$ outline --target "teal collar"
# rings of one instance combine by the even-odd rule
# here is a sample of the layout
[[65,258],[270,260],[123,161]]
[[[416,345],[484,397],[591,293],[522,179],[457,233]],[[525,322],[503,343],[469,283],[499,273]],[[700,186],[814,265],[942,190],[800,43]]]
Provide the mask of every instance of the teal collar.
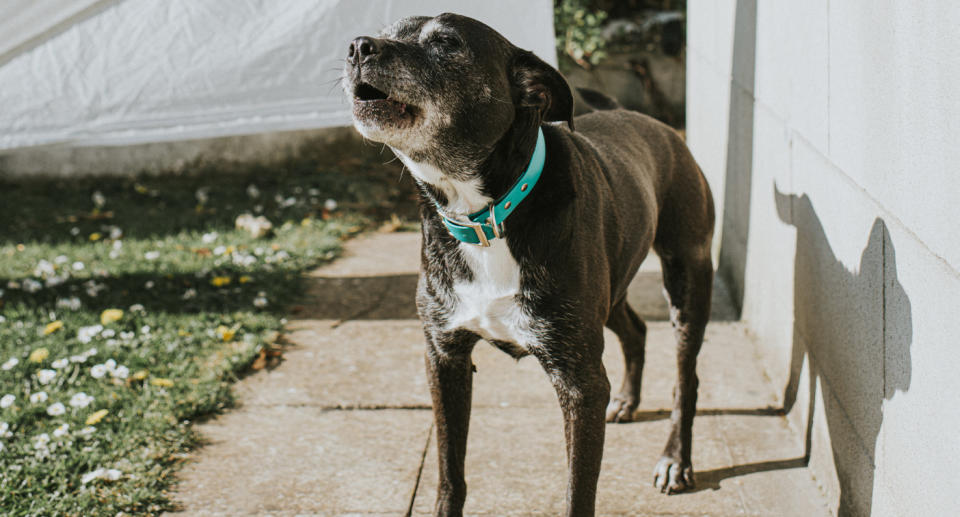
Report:
[[459,241],[486,247],[490,246],[490,240],[503,237],[503,223],[523,200],[527,197],[537,182],[542,172],[545,161],[545,143],[542,129],[538,128],[537,142],[532,156],[527,168],[507,194],[494,203],[490,204],[487,208],[469,215],[465,219],[459,218],[452,218],[440,211],[440,216],[451,235]]

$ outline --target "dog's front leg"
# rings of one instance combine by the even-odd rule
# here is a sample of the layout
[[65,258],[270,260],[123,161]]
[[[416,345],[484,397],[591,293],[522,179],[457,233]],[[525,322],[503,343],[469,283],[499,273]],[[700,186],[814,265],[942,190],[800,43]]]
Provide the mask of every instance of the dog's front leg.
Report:
[[605,410],[610,398],[610,385],[601,358],[603,346],[602,333],[598,341],[581,348],[582,344],[558,346],[556,350],[544,354],[539,358],[555,387],[563,414],[568,468],[567,503],[567,517],[589,517],[595,514],[596,489],[602,460],[605,429]]
[[449,354],[439,349],[428,335],[428,347],[426,355],[426,370],[432,398],[438,450],[439,478],[435,515],[440,516],[461,516],[466,494],[466,486],[464,476],[464,467],[471,403],[472,379],[473,369],[469,351],[463,353],[461,347],[450,347],[459,351],[456,355]]

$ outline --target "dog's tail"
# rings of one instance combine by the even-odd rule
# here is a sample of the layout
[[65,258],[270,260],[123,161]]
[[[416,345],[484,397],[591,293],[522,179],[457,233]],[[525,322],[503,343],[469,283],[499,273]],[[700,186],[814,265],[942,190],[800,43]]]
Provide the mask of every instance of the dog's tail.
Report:
[[582,104],[586,108],[581,111],[583,112],[621,109],[622,107],[616,100],[601,92],[589,88],[579,87],[575,87],[576,97],[575,101],[579,101],[578,104]]

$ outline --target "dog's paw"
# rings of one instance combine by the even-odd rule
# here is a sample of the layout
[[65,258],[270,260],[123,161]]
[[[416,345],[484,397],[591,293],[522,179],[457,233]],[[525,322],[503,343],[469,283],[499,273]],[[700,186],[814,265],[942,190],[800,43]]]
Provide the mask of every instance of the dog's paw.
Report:
[[606,410],[606,422],[613,423],[620,423],[633,422],[636,410],[638,405],[638,401],[623,398],[617,396],[611,399]]
[[692,465],[688,464],[684,465],[681,461],[665,456],[660,459],[655,468],[653,473],[654,477],[653,485],[661,491],[661,493],[670,494],[678,493],[694,486],[694,476]]

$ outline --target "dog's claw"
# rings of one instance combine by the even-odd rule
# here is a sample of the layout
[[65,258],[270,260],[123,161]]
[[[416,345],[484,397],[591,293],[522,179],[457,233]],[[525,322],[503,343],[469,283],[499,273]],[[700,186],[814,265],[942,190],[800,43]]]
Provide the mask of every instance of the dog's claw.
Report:
[[606,422],[613,423],[624,423],[631,422],[635,419],[635,414],[638,403],[616,395],[609,403],[606,412]]
[[694,474],[691,464],[683,465],[681,461],[665,456],[658,461],[653,473],[654,475],[653,485],[660,490],[660,492],[668,495],[681,492],[694,486]]

